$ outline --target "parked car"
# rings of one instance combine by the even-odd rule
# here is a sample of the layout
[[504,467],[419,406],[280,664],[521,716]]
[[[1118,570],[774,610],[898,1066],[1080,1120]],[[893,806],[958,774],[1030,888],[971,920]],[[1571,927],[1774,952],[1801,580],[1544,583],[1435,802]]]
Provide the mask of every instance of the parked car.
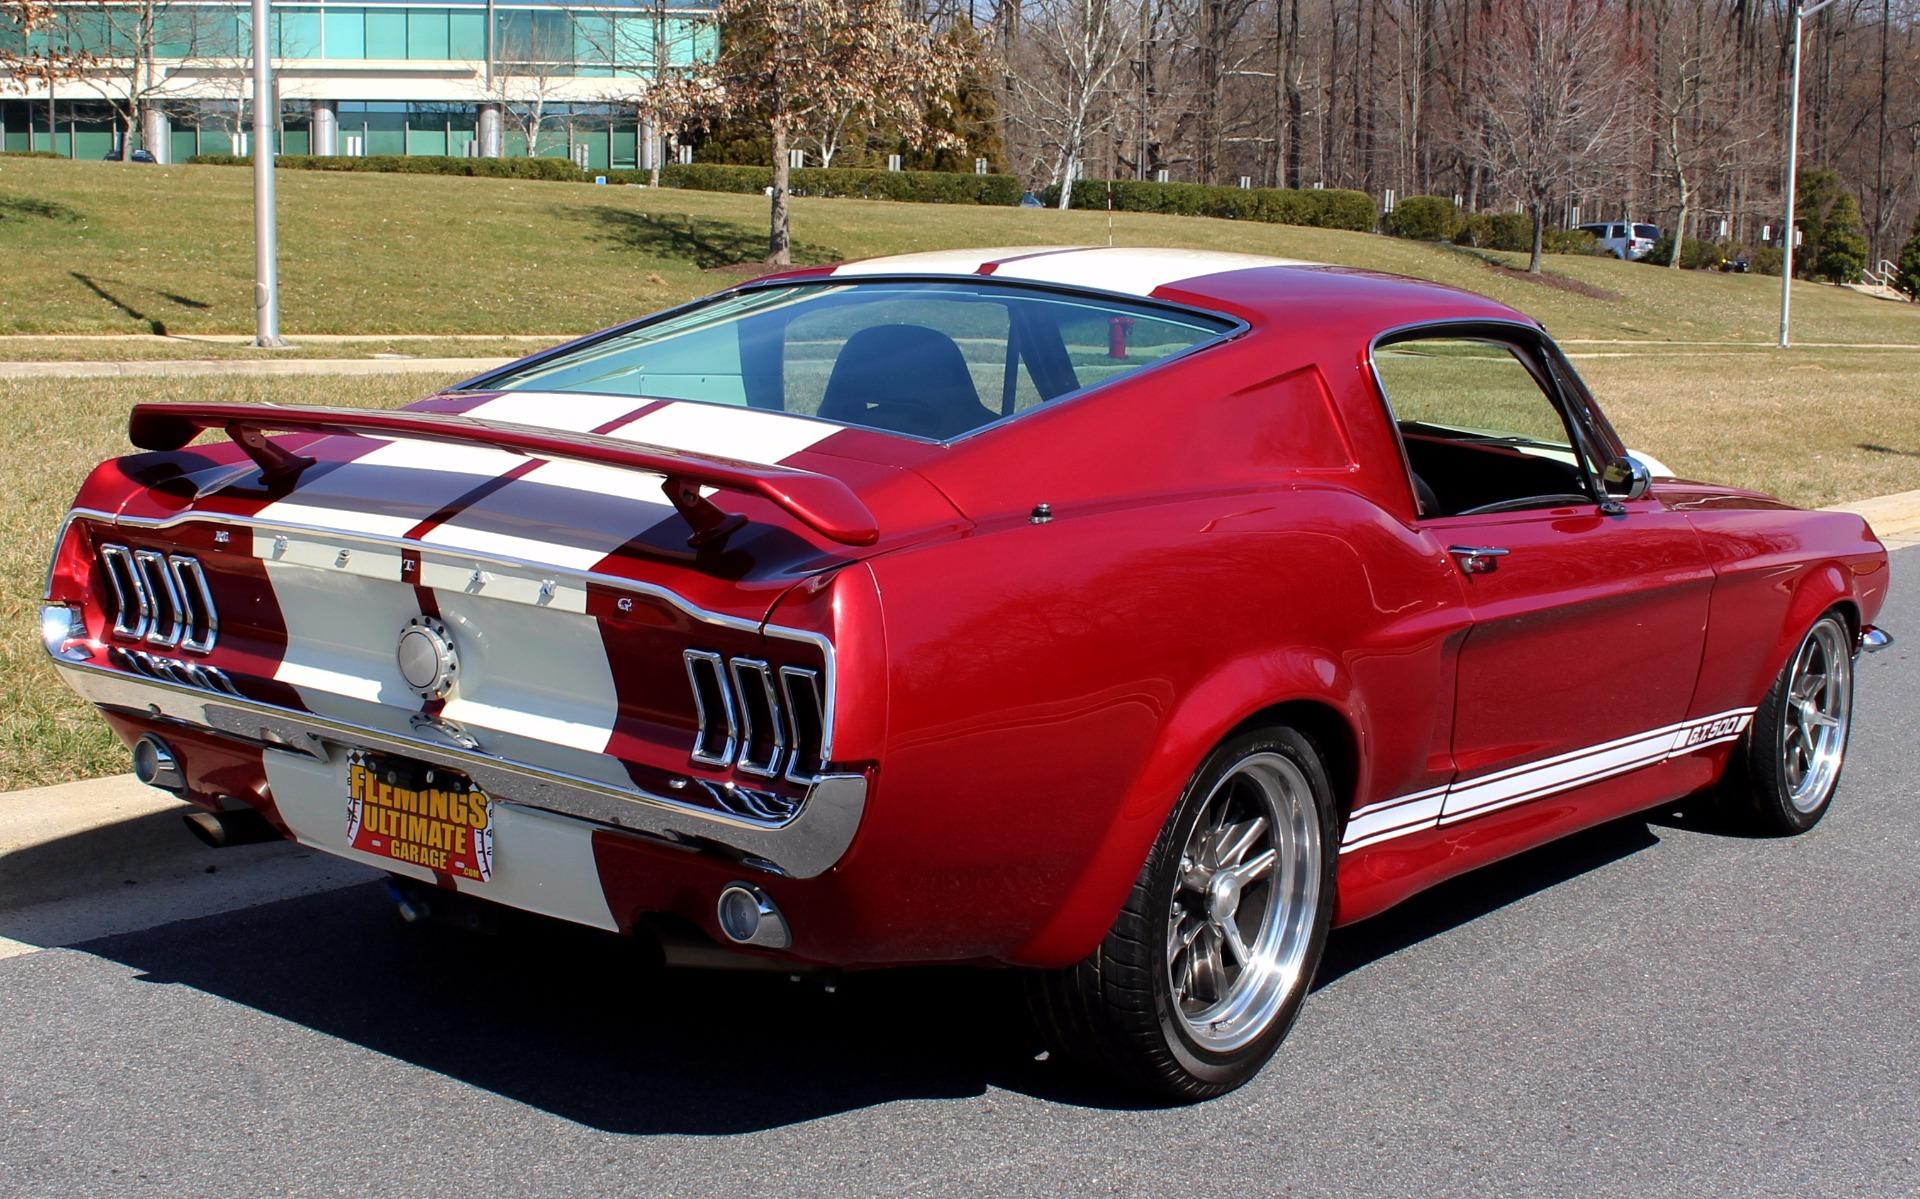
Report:
[[[158,160],[148,149],[138,148],[131,152],[130,161],[137,163],[156,164]],[[125,150],[124,146],[116,146],[103,155],[103,161],[118,161],[129,160]]]
[[716,946],[808,967],[972,962],[1028,968],[1051,1045],[1136,1086],[1177,1098],[1217,1095],[1254,1075],[1293,1024],[1332,927],[1366,919],[1443,880],[1587,827],[1714,787],[1739,828],[1788,835],[1817,823],[1833,799],[1851,728],[1853,659],[1889,641],[1873,624],[1888,591],[1887,553],[1857,515],[1802,511],[1750,490],[1649,476],[1539,324],[1489,299],[1419,281],[1244,255],[1173,249],[1031,249],[929,253],[788,271],[525,358],[397,411],[214,402],[140,403],[130,418],[135,453],[94,470],[57,537],[42,622],[53,664],[131,748],[137,775],[191,802],[210,840],[254,826],[394,874],[413,915],[457,894],[623,933],[697,929]]
[[1661,237],[1661,230],[1653,224],[1626,222],[1603,222],[1579,225],[1579,229],[1593,235],[1598,249],[1625,260],[1637,260],[1646,256]]

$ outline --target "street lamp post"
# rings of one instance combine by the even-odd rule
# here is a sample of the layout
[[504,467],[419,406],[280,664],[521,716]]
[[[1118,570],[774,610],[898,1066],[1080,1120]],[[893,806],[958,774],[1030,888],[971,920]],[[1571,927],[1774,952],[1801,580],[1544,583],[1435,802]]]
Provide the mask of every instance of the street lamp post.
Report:
[[1821,0],[1814,4],[1794,3],[1792,23],[1790,109],[1785,180],[1785,223],[1783,227],[1783,245],[1779,340],[1779,348],[1790,346],[1790,312],[1796,218],[1797,152],[1801,80],[1801,49],[1805,18],[1826,8],[1835,0]]
[[280,334],[277,277],[277,234],[273,136],[277,106],[272,83],[270,9],[269,0],[251,0],[252,19],[254,107],[252,124],[256,247],[256,279],[255,292],[257,331],[254,346],[261,348],[278,348],[286,346]]

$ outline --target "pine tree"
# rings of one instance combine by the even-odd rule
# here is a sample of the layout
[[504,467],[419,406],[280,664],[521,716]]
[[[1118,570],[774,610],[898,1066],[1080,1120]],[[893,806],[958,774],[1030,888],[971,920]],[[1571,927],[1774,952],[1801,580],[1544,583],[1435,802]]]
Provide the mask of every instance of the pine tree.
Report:
[[1860,223],[1858,205],[1851,193],[1842,191],[1827,214],[1820,234],[1815,269],[1817,275],[1834,283],[1856,282],[1865,266],[1868,248]]
[[1912,233],[1900,253],[1898,261],[1899,273],[1896,286],[1911,299],[1920,301],[1920,217],[1916,217]]

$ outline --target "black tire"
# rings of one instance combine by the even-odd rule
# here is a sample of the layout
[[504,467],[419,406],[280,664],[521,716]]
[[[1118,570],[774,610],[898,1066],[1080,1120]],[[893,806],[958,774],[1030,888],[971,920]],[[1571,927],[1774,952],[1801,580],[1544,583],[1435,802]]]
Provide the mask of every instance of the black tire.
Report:
[[[1333,908],[1339,825],[1325,764],[1311,740],[1293,729],[1273,726],[1234,736],[1209,756],[1172,810],[1110,932],[1092,956],[1068,969],[1035,974],[1030,993],[1038,1025],[1050,1048],[1134,1091],[1162,1100],[1195,1101],[1229,1092],[1250,1079],[1274,1053],[1293,1023],[1322,957]],[[1287,850],[1293,869],[1269,866],[1254,946],[1264,945],[1278,909],[1287,928],[1282,940],[1291,969],[1277,970],[1245,1027],[1224,1036],[1246,1038],[1222,1050],[1198,1039],[1175,993],[1173,937],[1210,917],[1177,907],[1195,896],[1190,841],[1202,816],[1240,803],[1266,800],[1256,781],[1253,801],[1238,799],[1231,788],[1247,785],[1249,763],[1306,788],[1290,828],[1297,830]],[[1227,975],[1219,968],[1233,950],[1209,936],[1213,946],[1211,983],[1216,992]],[[1237,881],[1227,923],[1235,929],[1242,892]],[[1283,884],[1303,902],[1276,905]],[[1315,842],[1312,858],[1296,847]],[[1249,896],[1262,883],[1247,882]],[[1213,876],[1234,871],[1219,865]]]
[[[1719,792],[1721,815],[1733,831],[1764,836],[1791,836],[1810,830],[1826,813],[1839,782],[1851,726],[1854,634],[1843,616],[1831,610],[1816,621],[1799,643],[1758,708],[1746,733],[1737,743]],[[1837,691],[1828,705],[1837,708],[1838,720],[1814,786],[1807,786],[1806,773],[1813,773],[1810,753],[1806,772],[1795,778],[1795,743],[1808,744],[1803,712],[1806,699],[1793,693],[1805,689],[1810,652],[1818,657]]]

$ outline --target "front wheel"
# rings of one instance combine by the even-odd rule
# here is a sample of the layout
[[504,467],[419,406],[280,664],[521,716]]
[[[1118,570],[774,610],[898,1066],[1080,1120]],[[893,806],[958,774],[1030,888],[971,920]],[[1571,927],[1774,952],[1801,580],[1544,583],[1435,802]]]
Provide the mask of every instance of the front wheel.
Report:
[[1338,835],[1330,784],[1323,761],[1310,740],[1295,730],[1273,726],[1237,736],[1216,750],[1196,774],[1162,830],[1114,926],[1093,956],[1073,967],[1038,977],[1033,994],[1044,1032],[1070,1057],[1164,1098],[1205,1099],[1235,1088],[1255,1074],[1286,1036],[1319,964],[1332,914]]
[[1792,835],[1808,830],[1824,816],[1838,783],[1848,743],[1853,699],[1853,636],[1842,616],[1829,612],[1814,623],[1757,710],[1749,730],[1736,749],[1723,790],[1724,811],[1743,829],[1765,835]]

